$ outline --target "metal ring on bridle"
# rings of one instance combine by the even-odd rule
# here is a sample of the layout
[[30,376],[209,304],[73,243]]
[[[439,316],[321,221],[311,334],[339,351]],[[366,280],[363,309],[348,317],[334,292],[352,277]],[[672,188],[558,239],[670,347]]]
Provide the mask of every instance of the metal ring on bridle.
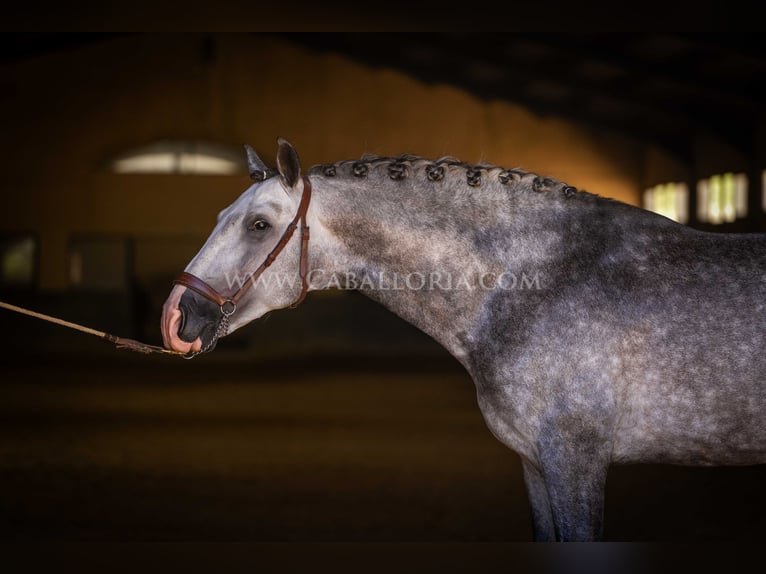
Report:
[[220,305],[220,309],[222,314],[226,317],[230,316],[236,311],[237,307],[235,303],[231,300],[227,300],[222,304]]

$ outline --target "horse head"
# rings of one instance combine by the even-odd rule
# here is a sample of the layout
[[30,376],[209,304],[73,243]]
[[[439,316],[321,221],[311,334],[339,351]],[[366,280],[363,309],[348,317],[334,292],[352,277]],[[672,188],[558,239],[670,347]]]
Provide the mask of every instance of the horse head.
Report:
[[[165,347],[194,355],[211,350],[218,339],[272,310],[300,303],[308,289],[308,236],[307,213],[311,196],[311,186],[307,178],[302,178],[299,158],[293,146],[284,139],[278,138],[277,170],[270,169],[250,146],[246,146],[250,176],[254,182],[236,201],[219,213],[216,226],[206,242],[178,279],[163,306],[161,327]],[[300,238],[292,232],[300,229]]]

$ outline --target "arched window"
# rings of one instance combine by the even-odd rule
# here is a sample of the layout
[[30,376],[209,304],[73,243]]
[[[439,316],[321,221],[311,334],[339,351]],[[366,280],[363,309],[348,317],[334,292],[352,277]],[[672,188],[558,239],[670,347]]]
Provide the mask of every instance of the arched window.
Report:
[[114,158],[110,163],[111,170],[120,174],[185,174],[208,175],[233,175],[246,172],[246,162],[244,148],[238,148],[210,142],[178,140],[168,140],[154,143],[131,151]]

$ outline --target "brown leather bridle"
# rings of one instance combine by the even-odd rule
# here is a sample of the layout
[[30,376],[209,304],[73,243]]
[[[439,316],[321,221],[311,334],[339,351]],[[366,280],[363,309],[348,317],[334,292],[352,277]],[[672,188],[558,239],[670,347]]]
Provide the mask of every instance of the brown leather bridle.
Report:
[[312,186],[307,176],[303,176],[303,190],[301,199],[297,212],[276,245],[257,269],[246,278],[238,290],[232,296],[228,297],[222,295],[206,282],[194,275],[184,271],[172,283],[187,287],[219,306],[222,314],[222,320],[219,324],[214,339],[203,352],[211,347],[222,333],[221,322],[228,328],[228,319],[236,311],[238,303],[247,292],[256,282],[262,274],[275,260],[288,243],[300,222],[301,240],[299,270],[302,286],[300,296],[289,306],[294,309],[303,301],[309,288],[308,275],[308,250],[310,235],[310,230],[306,220],[308,208],[311,200]]

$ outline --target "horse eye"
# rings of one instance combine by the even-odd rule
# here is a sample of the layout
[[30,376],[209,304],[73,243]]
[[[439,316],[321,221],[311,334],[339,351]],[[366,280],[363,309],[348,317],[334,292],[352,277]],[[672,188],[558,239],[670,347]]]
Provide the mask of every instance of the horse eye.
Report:
[[257,219],[252,223],[251,228],[251,230],[258,231],[263,231],[269,228],[270,224],[266,221],[261,219]]

